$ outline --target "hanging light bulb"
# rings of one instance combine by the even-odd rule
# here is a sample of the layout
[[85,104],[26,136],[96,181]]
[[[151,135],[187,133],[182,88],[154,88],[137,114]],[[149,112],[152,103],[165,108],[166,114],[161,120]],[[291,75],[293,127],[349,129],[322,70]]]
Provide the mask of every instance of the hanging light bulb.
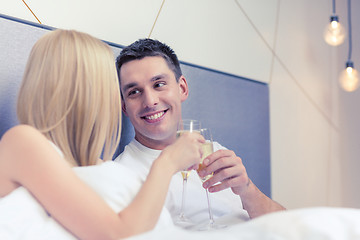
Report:
[[327,26],[324,32],[324,38],[327,43],[332,46],[337,46],[343,43],[345,39],[346,35],[346,32],[342,25],[340,23],[338,19],[338,16],[334,15],[330,17],[330,22]]
[[340,86],[346,91],[351,92],[356,90],[359,86],[360,85],[358,71],[354,68],[354,64],[351,60],[352,46],[352,38],[351,17],[351,0],[348,0],[348,21],[349,43],[349,47],[348,60],[346,63],[346,69],[340,74],[339,83],[340,81]]
[[341,87],[346,91],[350,92],[354,91],[358,88],[360,84],[358,72],[354,67],[354,65],[352,61],[348,61],[346,64],[346,68],[345,70],[341,72],[339,80]]

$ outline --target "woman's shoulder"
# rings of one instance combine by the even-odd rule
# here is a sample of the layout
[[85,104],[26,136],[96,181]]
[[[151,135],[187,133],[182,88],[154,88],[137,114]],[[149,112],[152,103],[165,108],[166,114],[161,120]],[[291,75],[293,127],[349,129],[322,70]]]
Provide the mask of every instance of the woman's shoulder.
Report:
[[20,124],[22,125],[18,125],[11,128],[5,132],[1,139],[1,141],[18,141],[31,139],[43,136],[37,129],[29,125],[28,125]]
[[54,148],[50,145],[50,141],[39,131],[35,128],[28,125],[18,125],[8,130],[2,137],[0,144],[0,150],[1,156],[7,159],[14,159],[6,162],[13,162],[13,165],[17,163],[22,164],[29,163],[32,155],[37,162],[41,154],[48,149],[52,149]]

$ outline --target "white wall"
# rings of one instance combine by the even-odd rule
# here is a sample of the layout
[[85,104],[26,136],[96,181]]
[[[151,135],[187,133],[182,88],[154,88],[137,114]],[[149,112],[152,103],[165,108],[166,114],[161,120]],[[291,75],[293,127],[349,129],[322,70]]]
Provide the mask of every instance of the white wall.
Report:
[[[237,0],[166,0],[163,6],[151,36],[167,43],[174,48],[181,60],[269,83],[270,90],[272,180],[273,198],[289,208],[295,208],[313,206],[331,206],[360,207],[360,194],[357,188],[360,177],[357,173],[360,168],[360,125],[360,112],[356,103],[360,101],[360,89],[352,93],[344,93],[337,84],[337,76],[347,60],[348,46],[347,42],[338,47],[331,47],[326,44],[322,37],[325,26],[329,21],[332,9],[330,0]],[[105,0],[99,1],[75,0],[26,0],[28,4],[43,24],[59,28],[68,28],[83,31],[105,40],[123,45],[127,45],[139,38],[148,37],[163,0]],[[1,13],[36,22],[36,20],[21,1],[0,0]],[[353,58],[356,67],[360,68],[360,15],[360,1],[353,1]],[[343,24],[347,27],[346,0],[337,0],[337,11]]]

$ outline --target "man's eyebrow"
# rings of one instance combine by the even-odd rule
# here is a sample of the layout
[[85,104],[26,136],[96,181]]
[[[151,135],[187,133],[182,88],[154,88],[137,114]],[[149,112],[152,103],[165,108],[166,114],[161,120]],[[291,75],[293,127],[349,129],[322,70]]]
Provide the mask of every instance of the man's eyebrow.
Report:
[[167,74],[165,73],[161,74],[159,74],[152,77],[152,78],[149,80],[153,82],[159,79],[162,79],[167,77]]

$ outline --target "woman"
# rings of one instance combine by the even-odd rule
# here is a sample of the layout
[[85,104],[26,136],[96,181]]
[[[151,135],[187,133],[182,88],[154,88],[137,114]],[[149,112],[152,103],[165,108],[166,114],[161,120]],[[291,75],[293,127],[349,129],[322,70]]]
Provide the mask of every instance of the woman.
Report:
[[166,195],[170,179],[174,173],[199,163],[201,154],[200,148],[203,138],[197,134],[189,134],[180,138],[172,145],[165,149],[153,165],[147,179],[134,199],[127,207],[117,214],[110,208],[102,198],[98,195],[74,173],[72,167],[95,165],[103,154],[104,159],[111,159],[119,142],[121,122],[120,94],[113,56],[108,46],[99,40],[87,34],[69,30],[55,30],[42,37],[34,46],[30,54],[19,93],[17,109],[18,118],[21,124],[7,131],[0,140],[0,200],[20,188],[25,188],[55,220],[78,238],[83,239],[113,239],[130,236],[152,229],[158,220]]

